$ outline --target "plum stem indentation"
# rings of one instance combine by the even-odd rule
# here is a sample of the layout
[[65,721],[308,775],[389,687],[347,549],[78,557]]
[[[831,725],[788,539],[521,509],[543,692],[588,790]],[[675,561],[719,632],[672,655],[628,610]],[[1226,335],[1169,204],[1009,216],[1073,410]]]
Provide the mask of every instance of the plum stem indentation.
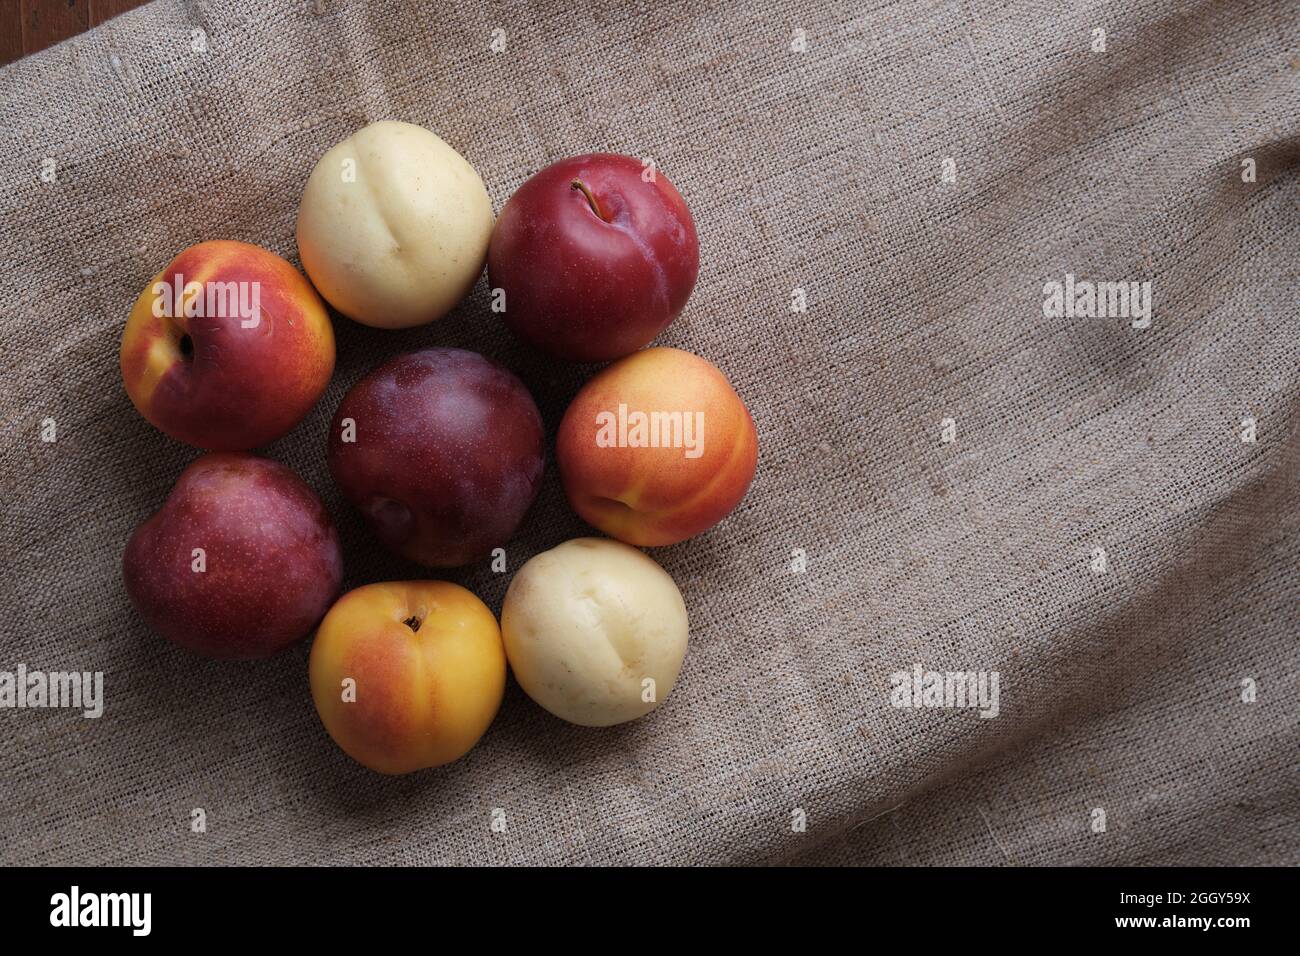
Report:
[[605,216],[596,199],[587,186],[581,180],[575,179],[571,183],[571,187],[582,192],[587,200],[592,212],[600,219],[605,222],[610,222],[609,218]]

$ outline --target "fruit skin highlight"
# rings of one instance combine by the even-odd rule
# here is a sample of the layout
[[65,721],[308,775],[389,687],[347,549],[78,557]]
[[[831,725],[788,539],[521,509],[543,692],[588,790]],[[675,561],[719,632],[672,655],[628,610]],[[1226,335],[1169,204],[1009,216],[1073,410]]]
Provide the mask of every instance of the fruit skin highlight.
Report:
[[544,432],[540,413],[523,383],[508,370],[476,353],[457,349],[433,348],[397,356],[362,379],[342,399],[330,429],[327,463],[337,484],[386,547],[404,557],[434,568],[464,565],[481,558],[510,539],[538,493],[544,465]]
[[[335,340],[332,326],[322,301],[308,281],[286,260],[260,247],[241,242],[220,240],[200,243],[183,251],[146,286],[132,308],[121,342],[120,363],[124,385],[133,404],[150,423],[173,438],[199,448],[216,451],[241,451],[263,446],[286,434],[304,417],[325,390],[335,366]],[[179,274],[182,288],[198,282],[203,297],[184,295],[179,315],[157,315],[163,299],[171,304],[166,310],[176,314],[174,289],[160,289],[159,283],[175,285]],[[239,314],[224,293],[230,289],[250,302],[255,287],[260,310],[255,323]],[[203,316],[185,316],[186,305],[203,308]]]
[[673,689],[685,655],[688,635],[687,611],[679,590],[667,572],[642,552],[618,542],[596,538],[575,538],[532,558],[514,575],[502,608],[502,630],[507,656],[517,682],[534,701],[559,718],[582,726],[607,726],[635,719],[658,707]]
[[304,268],[323,296],[343,314],[360,323],[378,328],[404,328],[433,322],[455,307],[469,292],[483,270],[494,221],[491,201],[480,176],[464,157],[432,131],[406,122],[380,121],[364,127],[328,151],[317,163],[303,191],[295,233]]
[[[743,498],[754,476],[757,460],[757,432],[747,408],[719,369],[701,357],[673,348],[653,348],[638,352],[602,370],[577,393],[566,411],[557,434],[556,457],[566,495],[577,514],[610,537],[643,547],[671,545],[704,532],[725,518]],[[612,426],[635,413],[678,413],[691,430],[680,437],[699,439],[699,448],[669,445],[658,447],[607,446]]]
[[519,338],[552,356],[569,361],[594,362],[616,359],[645,346],[681,313],[694,287],[699,269],[698,241],[692,217],[684,200],[662,172],[645,167],[638,159],[614,154],[587,154],[559,161],[527,179],[505,205],[493,232],[488,255],[489,285],[505,292],[503,320]]
[[448,582],[426,580],[371,584],[348,592],[336,602],[320,625],[310,654],[309,675],[313,701],[328,734],[345,753],[372,770],[386,774],[403,774],[448,763],[464,755],[477,743],[494,719],[505,691],[506,661],[499,628],[491,611],[469,590]]
[[203,656],[231,659],[266,658],[307,635],[320,620],[338,592],[342,578],[342,558],[335,526],[315,492],[285,465],[247,454],[215,453],[199,457],[184,470],[160,510],[134,532],[123,554],[123,578],[130,601],[154,630],[173,642]]

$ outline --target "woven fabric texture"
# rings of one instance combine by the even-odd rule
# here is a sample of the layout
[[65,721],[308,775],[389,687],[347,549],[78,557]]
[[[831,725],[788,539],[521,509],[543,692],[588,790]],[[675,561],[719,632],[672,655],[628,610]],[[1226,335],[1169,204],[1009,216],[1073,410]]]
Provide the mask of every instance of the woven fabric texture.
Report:
[[[0,593],[1,669],[103,671],[103,717],[55,709],[0,709],[0,861],[7,863],[613,863],[1294,864],[1300,860],[1295,711],[1300,670],[1300,207],[1300,11],[1294,2],[786,2],[530,5],[160,0],[0,71]],[[497,722],[467,758],[441,769],[387,779],[354,764],[327,739],[307,692],[308,641],[269,661],[233,664],[201,660],[152,635],[127,602],[119,570],[123,545],[197,453],[151,428],[129,404],[116,363],[125,316],[144,284],[184,246],[219,237],[258,243],[298,263],[293,229],[301,190],[319,155],[362,124],[400,118],[432,128],[481,171],[497,211],[524,178],[562,156],[603,149],[653,159],[691,204],[701,242],[700,280],[684,313],[657,341],[701,354],[722,368],[751,409],[761,437],[758,475],[740,508],[710,533],[653,553],[681,586],[691,618],[691,644],[678,688],[653,715],[609,730],[566,726],[510,685]],[[323,461],[328,420],[348,386],[392,354],[435,343],[478,350],[515,369],[536,397],[552,439],[565,405],[593,370],[548,362],[515,341],[491,312],[486,277],[462,305],[437,324],[400,333],[364,328],[335,314],[339,364],[329,391],[301,426],[266,450],[319,490],[341,529],[348,586],[429,574],[384,553],[334,487]],[[997,717],[961,707],[898,707],[892,675],[915,669],[998,674]],[[1150,283],[1150,317],[1048,315],[1052,282]],[[587,529],[566,504],[551,458],[541,496],[508,551],[509,567]],[[509,578],[485,564],[450,574],[498,611]]]

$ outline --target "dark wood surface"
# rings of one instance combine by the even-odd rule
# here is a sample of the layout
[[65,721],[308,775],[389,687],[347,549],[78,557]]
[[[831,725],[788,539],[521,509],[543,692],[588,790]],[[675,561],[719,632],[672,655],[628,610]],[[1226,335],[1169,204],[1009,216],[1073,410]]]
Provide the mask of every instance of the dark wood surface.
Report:
[[0,64],[4,64],[49,46],[82,32],[132,8],[142,5],[147,0],[0,0]]

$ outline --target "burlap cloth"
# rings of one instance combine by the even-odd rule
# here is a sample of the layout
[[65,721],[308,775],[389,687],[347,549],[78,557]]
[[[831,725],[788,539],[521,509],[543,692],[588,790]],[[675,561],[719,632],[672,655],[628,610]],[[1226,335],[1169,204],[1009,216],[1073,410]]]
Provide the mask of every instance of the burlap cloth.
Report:
[[[1297,179],[1300,150],[1300,10],[1294,2],[944,3],[779,3],[502,7],[348,3],[158,2],[0,71],[2,235],[0,668],[103,670],[106,710],[97,721],[63,710],[0,710],[0,859],[7,863],[695,863],[738,862],[1279,864],[1299,858],[1295,717],[1300,625],[1300,360]],[[293,229],[300,190],[319,155],[361,125],[384,117],[433,128],[480,170],[498,210],[525,176],[561,156],[598,149],[654,158],[691,203],[701,240],[700,280],[684,315],[659,339],[717,362],[750,405],[760,433],[760,470],[742,506],[712,533],[654,554],[682,586],[693,627],[684,677],[664,707],[637,723],[603,731],[564,725],[511,686],[495,725],[465,760],[396,780],[356,766],[328,740],[308,697],[305,642],[272,661],[234,665],[198,659],[148,632],[126,601],[118,568],[123,545],[196,453],[147,426],[124,395],[116,359],[128,306],[152,274],[189,243],[217,237],[260,243],[297,262]],[[323,460],[328,419],[346,388],[387,355],[433,343],[477,349],[515,368],[537,397],[550,431],[590,369],[550,364],[516,344],[491,313],[484,279],[467,302],[436,325],[403,333],[365,329],[336,316],[339,367],[328,394],[297,430],[267,450],[319,489],[341,527],[350,586],[425,573],[383,553],[334,489]],[[915,665],[1000,673],[1000,713],[891,707],[889,674]],[[1043,316],[1043,285],[1065,277],[1152,283],[1153,322]],[[544,491],[509,551],[511,566],[586,529],[567,508],[551,460]],[[508,579],[484,566],[453,575],[498,610]]]

